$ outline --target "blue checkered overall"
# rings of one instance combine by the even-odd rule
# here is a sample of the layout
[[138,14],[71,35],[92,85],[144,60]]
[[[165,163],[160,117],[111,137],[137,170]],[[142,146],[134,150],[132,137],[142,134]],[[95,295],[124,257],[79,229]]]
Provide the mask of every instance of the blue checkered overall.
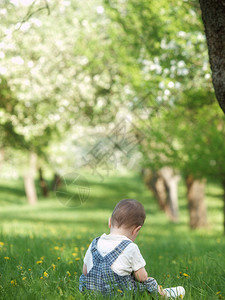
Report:
[[123,240],[116,248],[106,255],[107,256],[102,257],[97,249],[97,244],[99,237],[94,239],[92,243],[91,250],[93,262],[93,266],[86,276],[83,273],[80,277],[79,282],[79,289],[82,293],[85,289],[102,293],[104,295],[113,295],[118,292],[122,292],[128,290],[136,292],[138,291],[142,292],[146,290],[151,293],[157,293],[158,289],[158,284],[154,278],[150,278],[144,282],[137,282],[134,277],[130,275],[120,276],[112,271],[111,267],[114,262],[122,252],[132,241],[127,240]]

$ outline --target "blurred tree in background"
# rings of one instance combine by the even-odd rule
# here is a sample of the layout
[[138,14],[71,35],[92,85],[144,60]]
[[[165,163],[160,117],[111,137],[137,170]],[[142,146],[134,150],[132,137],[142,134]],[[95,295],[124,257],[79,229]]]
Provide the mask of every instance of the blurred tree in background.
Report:
[[[187,195],[190,213],[190,226],[194,228],[207,225],[206,209],[204,201],[204,190],[206,179],[219,181],[225,188],[224,141],[224,117],[217,107],[212,85],[200,7],[196,1],[167,1],[141,1],[104,0],[72,1],[12,0],[1,3],[0,12],[2,23],[0,30],[0,70],[1,82],[0,125],[1,135],[0,139],[1,161],[5,152],[5,160],[12,160],[23,175],[27,197],[30,203],[35,203],[37,199],[34,182],[36,169],[39,169],[40,182],[44,195],[48,194],[47,187],[44,176],[44,168],[47,164],[57,178],[59,172],[83,164],[82,159],[99,137],[105,146],[109,141],[106,134],[127,118],[135,136],[144,136],[139,145],[142,158],[139,165],[148,170],[147,184],[157,198],[161,208],[165,210],[173,221],[177,221],[179,215],[177,185],[181,174],[187,184]],[[111,145],[115,154],[123,149],[115,142]],[[137,149],[127,154],[126,167]],[[17,157],[16,161],[12,159],[13,155]]]
[[[204,178],[217,178],[223,184],[224,178],[223,174],[225,167],[222,159],[224,148],[224,117],[215,105],[215,98],[212,87],[208,61],[207,50],[201,19],[200,6],[195,2],[177,1],[176,6],[173,1],[156,2],[139,1],[138,6],[135,1],[105,0],[106,4],[110,7],[110,13],[113,20],[119,24],[127,34],[127,43],[130,47],[130,52],[140,63],[140,68],[143,72],[142,83],[142,89],[151,90],[151,95],[145,103],[145,120],[144,129],[148,123],[150,131],[142,146],[145,158],[144,166],[149,165],[151,169],[157,171],[161,169],[160,175],[165,183],[168,194],[167,198],[170,208],[165,204],[165,200],[161,199],[160,204],[175,221],[178,215],[177,193],[174,189],[177,181],[177,172],[181,172],[186,179],[190,214],[190,224],[193,228],[207,225],[206,208],[204,202]],[[163,185],[159,185],[159,175],[153,173],[149,178],[148,183],[160,201],[160,195],[165,198],[165,192],[163,192]],[[166,179],[162,171],[164,166],[169,166],[175,171],[171,173],[170,180]],[[161,106],[160,112],[155,117],[150,106]],[[139,116],[143,115],[143,107],[139,111]],[[157,191],[157,185],[161,187],[161,191]],[[169,191],[173,188],[173,196]]]

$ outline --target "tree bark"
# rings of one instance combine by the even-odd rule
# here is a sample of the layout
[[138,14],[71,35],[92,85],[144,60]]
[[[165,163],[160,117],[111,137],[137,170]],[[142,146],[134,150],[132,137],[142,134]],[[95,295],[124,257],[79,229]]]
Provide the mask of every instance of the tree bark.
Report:
[[153,194],[157,201],[161,210],[167,211],[168,209],[168,205],[166,202],[167,197],[167,193],[163,178],[159,178],[161,177],[155,172],[153,173],[150,169],[146,168],[143,173],[144,177],[144,181],[146,185],[153,193]]
[[178,182],[180,178],[180,176],[175,174],[174,173],[173,169],[169,167],[165,167],[160,170],[160,174],[161,174],[165,182],[167,190],[167,201],[169,204],[171,217],[174,222],[177,222],[179,217],[179,213],[178,196]]
[[174,176],[171,175],[171,170],[168,170],[171,168],[165,168],[157,172],[153,172],[149,169],[145,169],[143,174],[145,183],[150,190],[152,191],[154,196],[158,203],[160,209],[164,211],[171,221],[176,222],[178,219],[178,206],[177,187],[178,177]]
[[43,172],[41,167],[39,167],[39,182],[42,192],[42,193],[44,197],[48,197],[48,189],[47,184],[43,176]]
[[61,187],[62,181],[62,180],[59,174],[55,173],[54,176],[52,186],[52,190],[56,191],[57,190],[60,185]]
[[29,204],[34,205],[37,203],[37,197],[34,179],[35,179],[37,157],[36,153],[32,152],[30,153],[29,166],[26,172],[25,171],[24,180],[25,190],[28,201]]
[[225,0],[199,0],[202,13],[202,17],[204,25],[208,48],[209,58],[210,63],[212,72],[213,83],[217,99],[224,113],[225,113]]
[[189,204],[190,227],[193,229],[199,228],[208,226],[207,225],[207,211],[205,203],[205,183],[206,181],[204,179],[200,180],[195,179],[192,175],[188,175],[186,179],[187,190],[188,206]]

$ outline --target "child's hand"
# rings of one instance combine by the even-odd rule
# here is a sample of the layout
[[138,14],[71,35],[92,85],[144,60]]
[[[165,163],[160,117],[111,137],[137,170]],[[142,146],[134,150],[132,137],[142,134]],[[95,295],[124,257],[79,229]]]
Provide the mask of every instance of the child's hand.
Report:
[[163,299],[165,297],[166,299],[166,295],[165,291],[164,291],[162,286],[160,285],[158,285],[158,291],[161,296],[163,296]]
[[87,268],[86,264],[83,264],[83,273],[86,277],[87,273]]

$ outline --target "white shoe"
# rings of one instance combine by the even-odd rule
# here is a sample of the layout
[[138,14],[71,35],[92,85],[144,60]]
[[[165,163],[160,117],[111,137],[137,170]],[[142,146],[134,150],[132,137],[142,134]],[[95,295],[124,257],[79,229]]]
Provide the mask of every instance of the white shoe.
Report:
[[164,289],[164,291],[166,295],[167,298],[172,298],[174,299],[178,297],[182,299],[183,299],[183,298],[185,295],[185,289],[181,286],[177,286],[179,287],[168,288]]

